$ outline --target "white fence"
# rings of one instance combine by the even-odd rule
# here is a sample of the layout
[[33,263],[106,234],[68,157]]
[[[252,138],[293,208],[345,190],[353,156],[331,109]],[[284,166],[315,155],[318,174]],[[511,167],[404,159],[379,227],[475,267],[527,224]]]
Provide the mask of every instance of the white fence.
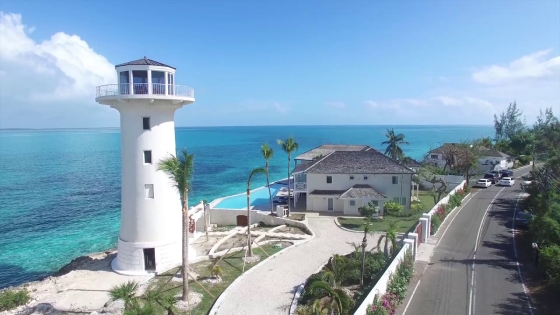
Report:
[[367,310],[368,306],[373,303],[376,295],[379,295],[380,297],[387,292],[387,288],[390,277],[396,270],[398,266],[404,259],[406,253],[411,247],[410,243],[405,243],[401,249],[383,274],[379,279],[376,285],[372,289],[358,308],[354,314],[355,315],[365,315]]

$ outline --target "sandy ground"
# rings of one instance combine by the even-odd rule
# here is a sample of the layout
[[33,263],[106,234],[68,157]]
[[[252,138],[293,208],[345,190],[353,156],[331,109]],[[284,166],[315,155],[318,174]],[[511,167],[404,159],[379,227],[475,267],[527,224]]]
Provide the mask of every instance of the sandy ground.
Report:
[[108,291],[115,286],[133,280],[145,284],[153,276],[125,276],[117,274],[111,270],[110,264],[113,258],[116,257],[116,251],[107,251],[77,258],[68,265],[63,268],[57,275],[47,278],[41,281],[31,282],[20,286],[28,289],[33,301],[27,306],[34,306],[39,303],[46,303],[50,304],[57,310],[64,311],[87,312],[96,311],[103,307],[105,303],[109,301]]
[[209,235],[209,239],[207,242],[205,234],[203,235],[191,245],[195,249],[197,256],[207,255],[210,250],[213,246],[215,244],[221,239],[226,236],[224,235]]

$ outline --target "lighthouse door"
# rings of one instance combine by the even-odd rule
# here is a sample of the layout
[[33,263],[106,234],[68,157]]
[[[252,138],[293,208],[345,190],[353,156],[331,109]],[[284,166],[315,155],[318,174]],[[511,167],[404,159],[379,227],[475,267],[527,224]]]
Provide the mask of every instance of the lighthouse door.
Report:
[[154,270],[156,269],[155,260],[155,249],[153,248],[144,248],[143,250],[144,256],[144,260],[145,270]]

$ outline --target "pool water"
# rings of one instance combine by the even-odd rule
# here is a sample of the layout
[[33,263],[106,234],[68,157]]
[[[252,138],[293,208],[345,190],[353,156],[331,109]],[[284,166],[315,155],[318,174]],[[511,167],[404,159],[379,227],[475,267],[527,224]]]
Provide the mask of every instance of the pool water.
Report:
[[[236,196],[227,197],[220,201],[214,208],[223,209],[246,209],[247,205],[247,194],[234,195]],[[251,191],[251,198],[250,202],[251,206],[255,206],[265,204],[270,202],[268,189],[267,187],[264,187]],[[271,184],[271,189],[273,199],[281,188],[287,186],[284,184]]]

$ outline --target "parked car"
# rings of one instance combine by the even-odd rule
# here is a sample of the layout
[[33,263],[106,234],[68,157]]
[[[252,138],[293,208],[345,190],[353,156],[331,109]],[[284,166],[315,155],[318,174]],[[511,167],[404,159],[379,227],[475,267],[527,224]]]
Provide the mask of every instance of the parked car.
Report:
[[494,184],[498,183],[500,179],[498,174],[497,173],[493,173],[489,172],[491,173],[487,173],[484,175],[484,179],[488,179]]
[[497,170],[493,170],[488,172],[489,173],[491,173],[495,175],[500,179],[502,176],[501,172]]
[[503,186],[509,186],[509,187],[513,186],[513,185],[515,181],[513,178],[509,177],[503,177],[500,181],[500,185]]
[[532,181],[527,180],[523,180],[523,178],[520,184],[522,190],[526,190],[532,183]]
[[515,227],[522,228],[527,228],[530,221],[532,220],[533,216],[531,213],[525,212],[518,212],[515,218],[515,223],[514,221]]
[[479,179],[475,185],[475,187],[479,187],[486,188],[492,185],[492,184],[491,180],[487,179]]
[[506,169],[502,170],[500,170],[500,172],[503,178],[504,177],[513,177],[513,171]]

